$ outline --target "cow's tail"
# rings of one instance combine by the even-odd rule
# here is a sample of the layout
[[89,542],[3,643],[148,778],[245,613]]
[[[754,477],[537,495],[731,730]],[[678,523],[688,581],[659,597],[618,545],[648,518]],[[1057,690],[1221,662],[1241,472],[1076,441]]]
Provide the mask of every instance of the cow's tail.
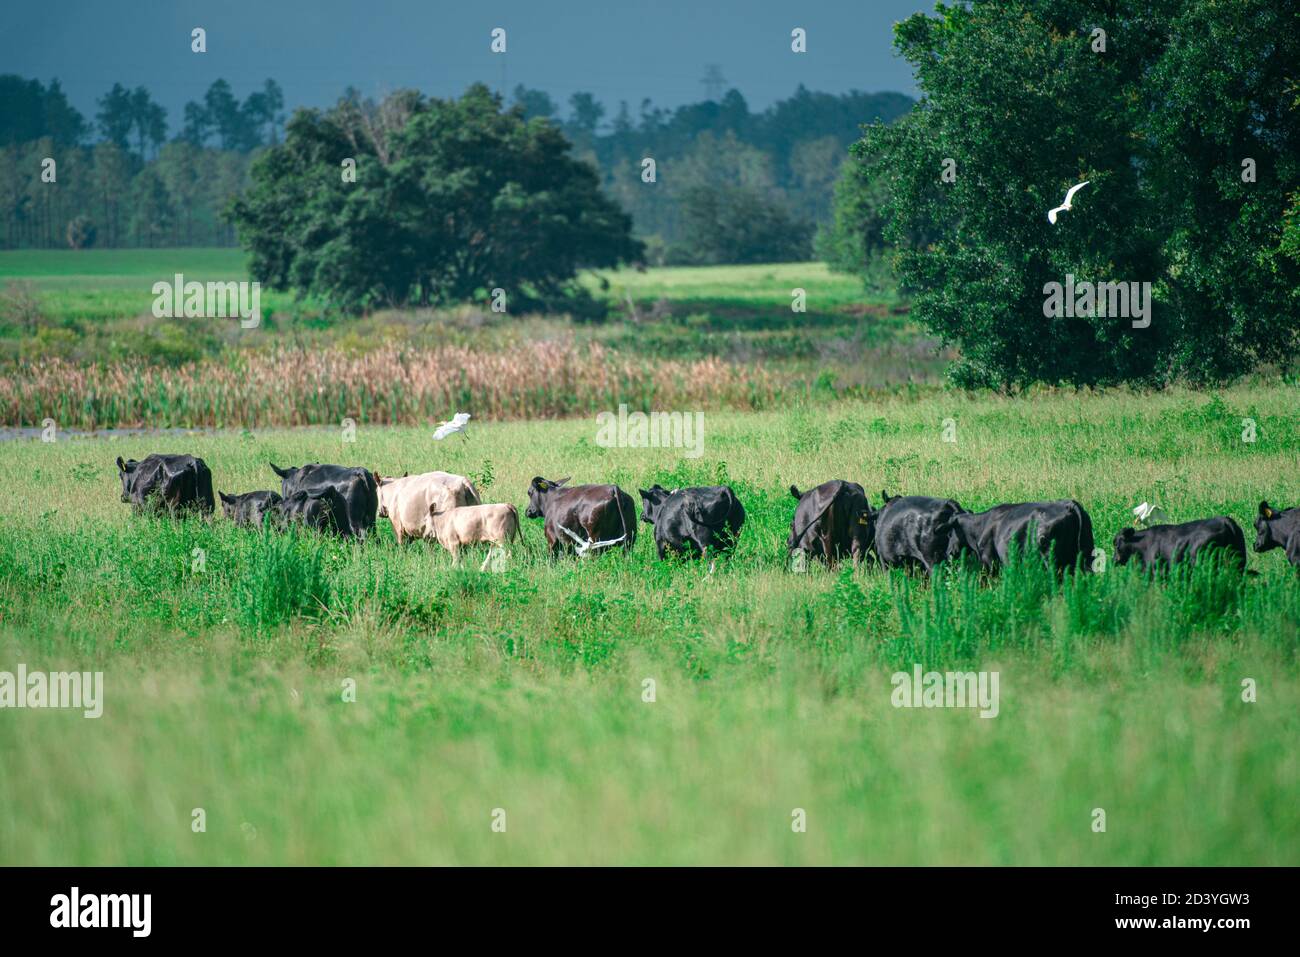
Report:
[[1071,500],[1071,504],[1075,512],[1078,523],[1076,562],[1082,561],[1082,566],[1085,571],[1091,571],[1093,554],[1095,546],[1092,524],[1088,513],[1076,500]]
[[831,497],[827,504],[820,510],[814,518],[807,523],[801,531],[796,535],[793,526],[787,548],[792,550],[799,546],[809,529],[816,525],[837,500],[842,489],[842,485]]
[[510,524],[506,531],[505,536],[507,543],[513,543],[518,540],[522,539],[521,527],[518,513],[516,507],[512,504],[507,503],[508,512],[510,516]]
[[[626,548],[630,550],[634,543],[634,538],[629,533],[625,514],[622,505],[622,501],[621,497],[625,494],[616,484],[613,488],[613,500],[620,518]],[[633,525],[635,528],[635,514],[633,520]]]

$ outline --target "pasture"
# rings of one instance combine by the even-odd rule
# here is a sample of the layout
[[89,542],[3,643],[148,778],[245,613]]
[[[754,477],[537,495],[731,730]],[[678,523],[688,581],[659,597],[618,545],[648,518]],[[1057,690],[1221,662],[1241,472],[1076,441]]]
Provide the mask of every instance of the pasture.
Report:
[[[1259,576],[1243,580],[1211,568],[1152,582],[1131,566],[1057,582],[1031,565],[1014,567],[992,580],[955,568],[930,581],[866,567],[789,571],[783,549],[795,503],[787,489],[839,476],[878,491],[951,495],[972,510],[1005,501],[1073,496],[1089,510],[1104,549],[1139,501],[1158,501],[1176,521],[1226,512],[1250,529],[1257,502],[1300,503],[1296,387],[1264,380],[1215,393],[1041,392],[1018,399],[948,393],[792,403],[778,411],[707,411],[700,459],[669,449],[601,448],[593,419],[472,422],[468,435],[434,443],[427,428],[359,426],[353,443],[332,428],[0,443],[0,668],[103,670],[104,715],[9,710],[0,721],[0,861],[7,864],[671,864],[1289,864],[1298,858],[1300,582],[1279,551],[1249,557]],[[221,518],[177,522],[133,516],[120,501],[114,458],[183,450],[205,458],[221,491],[277,488],[267,462],[339,461],[394,473],[440,468],[472,477],[485,500],[523,505],[533,475],[643,487],[729,482],[749,512],[736,556],[709,575],[699,563],[658,562],[645,524],[632,555],[548,562],[536,520],[502,572],[479,572],[473,554],[459,570],[432,544],[397,548],[385,519],[372,543],[237,530]],[[970,710],[892,708],[890,675],[913,667],[998,671],[1001,711],[989,720]],[[1257,422],[1256,442],[1242,442],[1242,418]],[[806,811],[807,833],[791,831],[793,810]],[[1093,832],[1093,809],[1106,810],[1106,832]],[[206,832],[191,830],[193,809],[205,810]],[[1242,701],[1242,680],[1255,681],[1257,701]],[[492,830],[495,809],[505,810],[506,832]]]

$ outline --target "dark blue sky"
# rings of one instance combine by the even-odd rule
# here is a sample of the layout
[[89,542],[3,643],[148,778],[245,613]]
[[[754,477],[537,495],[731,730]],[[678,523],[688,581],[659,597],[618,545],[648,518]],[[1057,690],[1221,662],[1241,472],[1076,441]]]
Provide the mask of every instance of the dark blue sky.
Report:
[[[892,23],[918,10],[932,11],[933,0],[816,0],[800,3],[771,0],[393,0],[208,0],[47,0],[29,3],[6,0],[0,43],[0,70],[47,81],[57,76],[76,108],[93,118],[95,102],[114,82],[147,87],[168,110],[171,134],[179,130],[184,102],[200,98],[214,78],[225,77],[241,98],[272,76],[283,86],[287,107],[328,105],[350,84],[371,96],[410,85],[438,97],[455,94],[477,79],[512,90],[517,83],[546,90],[567,110],[568,96],[581,89],[597,94],[611,115],[624,98],[635,116],[643,96],[663,107],[702,99],[705,64],[718,64],[727,82],[742,92],[756,111],[791,93],[799,83],[824,92],[896,90],[916,95],[909,66],[892,53]],[[508,52],[502,56],[489,52],[490,30],[498,25],[508,30]],[[808,31],[808,53],[799,56],[790,52],[790,30],[798,25]],[[190,53],[190,30],[197,25],[207,29],[208,53]]]

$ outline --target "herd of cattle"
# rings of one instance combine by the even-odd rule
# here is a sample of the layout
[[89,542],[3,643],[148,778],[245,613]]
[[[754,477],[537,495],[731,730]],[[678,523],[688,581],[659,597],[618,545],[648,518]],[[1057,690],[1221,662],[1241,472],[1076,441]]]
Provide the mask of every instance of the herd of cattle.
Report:
[[[916,567],[928,574],[941,562],[969,553],[988,571],[1007,563],[1014,553],[1036,551],[1059,572],[1093,568],[1094,544],[1091,516],[1076,500],[1002,504],[982,512],[969,512],[952,499],[882,494],[882,507],[873,508],[860,484],[834,479],[803,492],[791,485],[796,507],[787,546],[789,553],[831,564],[848,557],[856,564],[871,554],[885,567]],[[219,493],[224,514],[238,525],[282,527],[291,523],[362,540],[375,530],[377,516],[390,519],[399,545],[409,539],[435,539],[458,561],[463,546],[486,543],[505,548],[520,535],[518,513],[511,504],[483,504],[469,478],[439,471],[389,478],[364,468],[314,463],[287,469],[270,466],[282,482],[280,492]],[[541,518],[551,555],[570,550],[580,555],[617,546],[630,552],[636,540],[637,516],[632,498],[615,484],[572,485],[536,476],[529,485],[526,517]],[[640,520],[651,525],[659,557],[726,555],[733,549],[745,519],[745,509],[728,485],[667,490],[657,485],[640,491],[643,506]],[[1213,550],[1245,571],[1246,551],[1242,528],[1228,515],[1121,531],[1114,538],[1113,562],[1123,565],[1134,559],[1145,569],[1192,562]],[[212,475],[202,458],[154,454],[141,461],[116,459],[122,484],[122,501],[141,509],[215,511]],[[1290,563],[1300,570],[1300,506],[1278,510],[1261,501],[1255,520],[1257,553],[1283,547]]]

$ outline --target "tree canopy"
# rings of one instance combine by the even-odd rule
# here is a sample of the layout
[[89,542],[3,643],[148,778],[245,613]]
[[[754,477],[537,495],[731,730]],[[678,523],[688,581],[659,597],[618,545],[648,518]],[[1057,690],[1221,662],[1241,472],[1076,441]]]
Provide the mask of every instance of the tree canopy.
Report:
[[[499,96],[476,84],[459,99],[427,99],[415,91],[401,91],[378,104],[350,95],[329,111],[299,110],[289,121],[284,142],[265,151],[252,165],[252,187],[231,206],[241,243],[250,251],[252,275],[273,288],[319,294],[348,309],[395,304],[428,304],[484,298],[501,287],[512,304],[557,306],[579,294],[573,282],[579,269],[610,267],[640,258],[642,245],[631,236],[631,219],[601,193],[595,169],[570,155],[570,144],[555,126],[543,120],[525,121],[523,108],[503,109]],[[355,161],[355,182],[346,175],[345,159]]]
[[[913,314],[964,356],[953,375],[962,384],[1012,386],[1038,381],[1078,383],[1220,381],[1265,363],[1286,363],[1300,353],[1300,271],[1295,224],[1300,190],[1300,9],[1288,0],[1209,3],[1196,0],[976,0],[967,6],[938,6],[935,16],[916,14],[896,26],[896,48],[914,67],[923,98],[911,114],[893,126],[874,125],[855,149],[854,184],[842,188],[841,214],[866,245],[875,240],[882,214],[900,278],[914,294]],[[1152,282],[1154,302],[1149,328],[1135,328],[1126,317],[1045,317],[1047,283],[1065,283],[1069,275],[1077,282]],[[1055,226],[1046,217],[1072,184],[1091,181]]]

